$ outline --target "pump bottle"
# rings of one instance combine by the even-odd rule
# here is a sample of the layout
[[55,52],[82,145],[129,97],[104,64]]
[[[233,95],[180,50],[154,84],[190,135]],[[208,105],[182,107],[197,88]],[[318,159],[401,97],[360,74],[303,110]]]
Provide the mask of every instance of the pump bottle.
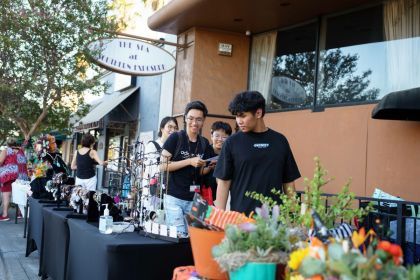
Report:
[[99,225],[99,229],[100,233],[105,234],[110,234],[112,233],[113,219],[109,214],[108,204],[102,204],[106,207],[104,211],[104,215],[102,216],[100,216]]

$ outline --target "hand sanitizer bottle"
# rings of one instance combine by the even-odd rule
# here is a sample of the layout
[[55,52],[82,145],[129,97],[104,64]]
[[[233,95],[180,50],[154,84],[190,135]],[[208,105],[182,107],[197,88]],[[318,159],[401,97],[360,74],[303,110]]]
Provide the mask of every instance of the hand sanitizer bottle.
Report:
[[102,216],[100,216],[99,225],[99,229],[100,233],[105,234],[110,234],[112,233],[113,219],[109,214],[108,204],[102,204],[106,206],[105,210],[104,211],[104,215]]

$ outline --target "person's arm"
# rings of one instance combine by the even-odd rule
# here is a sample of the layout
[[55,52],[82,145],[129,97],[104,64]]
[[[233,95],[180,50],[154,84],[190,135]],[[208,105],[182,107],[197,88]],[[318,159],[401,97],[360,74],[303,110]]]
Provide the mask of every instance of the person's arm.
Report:
[[0,164],[1,166],[4,162],[7,156],[7,149],[5,149],[1,151],[0,156]]
[[77,168],[76,159],[77,155],[77,151],[76,151],[73,156],[73,158],[71,164],[71,168],[72,170],[76,170]]
[[231,186],[231,180],[224,180],[217,178],[216,177],[217,185],[216,199],[214,202],[215,207],[225,210],[228,198],[230,186]]
[[[206,164],[201,168],[200,173],[201,176],[204,176],[208,174],[215,169],[215,168],[217,161],[218,160],[211,160],[207,165],[207,161],[206,160]],[[204,138],[207,143],[203,159],[205,159],[207,160],[216,156],[216,154],[213,149],[211,145],[206,141],[208,140]]]
[[206,175],[210,173],[211,171],[215,169],[216,161],[211,161],[209,165],[202,168],[201,171],[201,175]]
[[99,165],[105,166],[107,165],[107,161],[102,161],[99,157],[96,151],[95,150],[91,150],[90,153],[91,158],[95,160]]
[[172,172],[188,166],[199,167],[204,166],[205,163],[206,162],[199,157],[189,158],[183,160],[177,161],[170,161],[172,154],[167,151],[168,150],[163,149],[161,155],[161,162],[162,162],[161,166],[161,170],[163,171],[167,171]]

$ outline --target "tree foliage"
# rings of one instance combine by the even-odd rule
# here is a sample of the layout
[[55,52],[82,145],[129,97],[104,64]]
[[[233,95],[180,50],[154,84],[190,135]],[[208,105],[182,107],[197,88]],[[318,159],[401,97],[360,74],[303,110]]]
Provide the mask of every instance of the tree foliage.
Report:
[[6,141],[7,137],[12,136],[19,130],[14,123],[10,121],[6,118],[2,117],[0,113],[0,146],[4,145]]
[[[379,89],[375,88],[369,88],[370,82],[369,77],[372,73],[371,69],[364,71],[360,74],[356,74],[357,68],[357,62],[359,58],[357,54],[343,54],[341,49],[326,50],[322,55],[318,85],[318,93],[317,104],[337,104],[349,102],[358,102],[374,100],[378,97]],[[300,83],[304,87],[306,92],[311,94],[307,95],[305,102],[300,105],[302,107],[312,106],[313,100],[315,69],[315,52],[307,52],[275,57],[273,68],[274,76],[280,75],[289,77]]]
[[24,137],[28,138],[36,132],[52,129],[65,130],[68,126],[71,113],[83,113],[86,109],[82,95],[87,92],[98,93],[103,89],[99,82],[97,74],[88,78],[87,69],[98,69],[88,59],[86,46],[89,42],[109,35],[102,30],[115,30],[117,26],[115,18],[109,17],[109,7],[106,0],[2,0],[0,11],[0,110],[1,118],[16,125],[20,130]]

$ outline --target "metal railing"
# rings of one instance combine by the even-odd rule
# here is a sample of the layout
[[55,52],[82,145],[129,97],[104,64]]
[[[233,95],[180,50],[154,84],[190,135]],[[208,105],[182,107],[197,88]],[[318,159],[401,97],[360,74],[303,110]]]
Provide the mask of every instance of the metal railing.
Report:
[[[405,264],[416,264],[420,263],[420,202],[405,201],[384,199],[378,199],[370,197],[366,197],[356,196],[354,200],[356,204],[355,207],[364,207],[371,203],[373,208],[364,219],[363,221],[345,221],[359,228],[364,227],[366,230],[373,229],[381,240],[388,240],[401,246],[404,252],[404,260]],[[334,199],[338,195],[325,193],[321,196],[325,198],[325,205],[327,209],[330,204],[330,200]],[[300,198],[303,192],[298,191],[298,195]]]

